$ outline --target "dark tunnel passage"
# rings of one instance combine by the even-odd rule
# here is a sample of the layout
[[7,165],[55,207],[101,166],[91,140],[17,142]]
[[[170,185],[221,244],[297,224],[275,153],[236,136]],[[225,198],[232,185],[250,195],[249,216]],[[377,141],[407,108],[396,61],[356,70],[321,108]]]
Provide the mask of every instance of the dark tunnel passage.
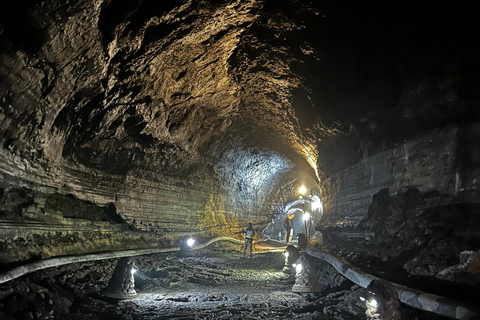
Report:
[[[273,0],[91,1],[29,0],[5,0],[0,7],[0,319],[475,319],[480,289],[480,94],[477,22],[478,3],[414,1],[388,2]],[[123,300],[104,295],[117,264],[130,256],[137,272],[126,275],[138,294]],[[253,237],[253,257],[243,250],[245,238]],[[292,215],[290,241],[286,240],[288,215]],[[182,242],[190,238],[196,242],[190,247]],[[250,222],[256,234],[244,230]]]

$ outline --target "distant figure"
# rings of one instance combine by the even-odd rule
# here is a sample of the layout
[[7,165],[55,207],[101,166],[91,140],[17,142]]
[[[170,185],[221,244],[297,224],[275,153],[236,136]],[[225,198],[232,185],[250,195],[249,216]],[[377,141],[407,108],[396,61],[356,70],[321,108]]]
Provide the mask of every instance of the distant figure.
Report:
[[287,244],[292,241],[291,240],[292,235],[293,223],[292,219],[294,218],[294,214],[290,214],[289,216],[288,213],[284,223],[284,227],[286,230],[286,244]]
[[254,230],[251,222],[249,222],[246,229],[242,232],[245,236],[245,239],[243,253],[243,257],[246,258],[246,255],[247,247],[249,248],[250,256],[251,259],[252,257],[252,250],[253,238],[255,234],[255,230]]

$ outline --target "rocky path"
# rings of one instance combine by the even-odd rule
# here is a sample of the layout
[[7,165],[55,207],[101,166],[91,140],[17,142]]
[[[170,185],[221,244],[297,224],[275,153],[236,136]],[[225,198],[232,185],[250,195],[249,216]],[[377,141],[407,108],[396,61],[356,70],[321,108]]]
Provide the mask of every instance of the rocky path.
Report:
[[[99,262],[80,263],[38,272],[0,286],[0,319],[91,319],[95,320],[112,319],[138,320],[163,319],[319,319],[341,319],[346,320],[365,319],[365,304],[359,299],[368,293],[347,281],[335,279],[335,275],[323,271],[328,279],[322,283],[325,289],[321,293],[300,294],[291,292],[295,276],[282,272],[284,258],[282,252],[256,252],[252,259],[242,259],[238,246],[222,243],[193,253],[190,257],[179,258],[175,253],[155,254],[133,258],[138,269],[135,275],[136,298],[128,300],[112,300],[102,296],[102,292],[106,287],[117,261],[113,259]],[[410,319],[441,319],[410,309],[406,309]]]

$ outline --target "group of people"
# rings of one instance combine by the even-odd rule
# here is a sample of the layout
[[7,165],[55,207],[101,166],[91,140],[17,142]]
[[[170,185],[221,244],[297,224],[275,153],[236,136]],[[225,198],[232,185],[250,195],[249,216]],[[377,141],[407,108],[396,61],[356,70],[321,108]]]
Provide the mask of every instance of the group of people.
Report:
[[[249,253],[249,257],[252,258],[252,251],[253,239],[256,233],[251,222],[250,221],[247,225],[246,229],[240,232],[240,233],[244,234],[245,238],[243,250],[243,257],[247,259],[247,250]],[[286,230],[286,241],[287,245],[290,241],[291,242],[293,227],[293,223],[292,219],[294,218],[294,214],[288,214],[286,218],[284,223],[284,227]]]

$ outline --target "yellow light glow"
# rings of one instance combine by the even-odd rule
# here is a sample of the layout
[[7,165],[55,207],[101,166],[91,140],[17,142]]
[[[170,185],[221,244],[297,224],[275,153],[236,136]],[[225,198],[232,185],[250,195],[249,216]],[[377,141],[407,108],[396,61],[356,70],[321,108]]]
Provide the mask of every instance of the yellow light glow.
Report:
[[306,193],[306,191],[307,191],[305,186],[301,186],[299,189],[299,193],[302,195]]
[[318,172],[317,163],[318,156],[318,152],[316,148],[316,145],[311,143],[307,143],[302,146],[301,151],[304,155],[307,161],[315,172],[317,179],[320,180]]

